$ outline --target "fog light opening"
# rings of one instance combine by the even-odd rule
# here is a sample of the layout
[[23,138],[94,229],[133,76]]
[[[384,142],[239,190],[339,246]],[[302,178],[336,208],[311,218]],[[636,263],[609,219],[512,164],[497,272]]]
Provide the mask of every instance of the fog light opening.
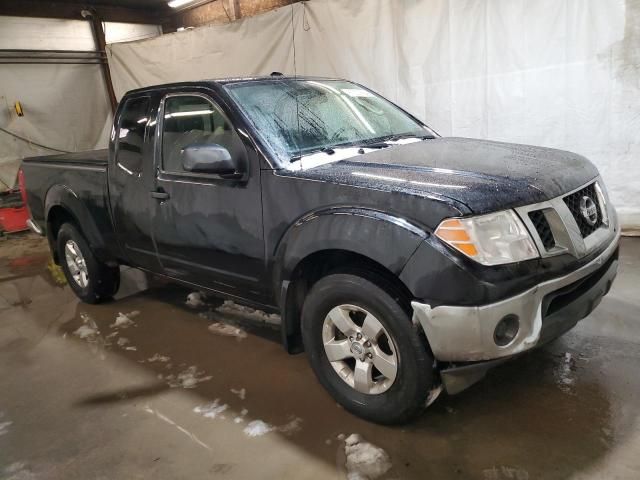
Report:
[[499,321],[494,332],[494,342],[499,346],[503,347],[511,343],[517,335],[519,330],[519,317],[514,314],[508,314]]

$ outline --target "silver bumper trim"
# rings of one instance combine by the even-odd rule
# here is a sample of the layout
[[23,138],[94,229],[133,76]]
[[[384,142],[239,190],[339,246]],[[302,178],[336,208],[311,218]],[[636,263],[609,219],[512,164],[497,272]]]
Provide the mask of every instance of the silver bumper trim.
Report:
[[32,219],[28,219],[26,223],[28,228],[35,233],[39,235],[43,235],[43,231]]
[[[531,349],[539,342],[542,325],[542,302],[544,297],[551,292],[562,288],[594,272],[608,260],[618,246],[620,234],[619,228],[612,241],[600,255],[589,263],[566,275],[539,284],[520,294],[492,304],[468,307],[454,306],[440,306],[433,308],[428,304],[412,301],[414,323],[422,326],[436,359],[442,361],[473,361],[490,360],[512,355]],[[517,314],[520,320],[520,329],[512,342],[505,346],[498,346],[494,340],[494,333],[497,323],[507,314]]]

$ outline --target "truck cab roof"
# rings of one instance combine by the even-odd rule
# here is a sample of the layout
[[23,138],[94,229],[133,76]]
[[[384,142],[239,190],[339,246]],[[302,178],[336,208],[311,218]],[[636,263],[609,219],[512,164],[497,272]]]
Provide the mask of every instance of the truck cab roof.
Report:
[[306,81],[310,80],[315,81],[338,80],[343,80],[340,78],[325,77],[319,76],[269,75],[264,76],[246,77],[230,77],[214,79],[207,79],[183,82],[175,82],[144,87],[126,92],[124,96],[152,91],[179,88],[187,86],[222,86],[230,84],[245,83],[256,83],[270,81],[276,82],[285,80],[290,81]]

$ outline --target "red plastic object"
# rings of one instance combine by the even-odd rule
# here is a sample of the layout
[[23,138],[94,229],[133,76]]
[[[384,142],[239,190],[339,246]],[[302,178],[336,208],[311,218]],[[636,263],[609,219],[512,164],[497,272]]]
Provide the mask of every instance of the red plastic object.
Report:
[[26,185],[24,176],[24,172],[22,168],[20,168],[18,172],[18,176],[19,188],[20,196],[23,203],[23,205],[27,205],[27,198]]
[[28,209],[24,207],[12,208],[13,207],[0,208],[0,229],[5,232],[11,233],[25,230],[28,228],[26,224],[29,217]]
[[19,186],[19,190],[9,190],[0,194],[0,231],[10,233],[22,231],[28,229],[27,224],[30,214],[27,204],[27,194],[23,171],[20,169],[18,174]]

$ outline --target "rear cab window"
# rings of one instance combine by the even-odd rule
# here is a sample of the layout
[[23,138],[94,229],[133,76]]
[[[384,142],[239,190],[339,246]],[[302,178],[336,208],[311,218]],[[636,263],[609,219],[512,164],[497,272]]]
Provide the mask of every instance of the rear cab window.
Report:
[[146,96],[145,97],[129,98],[125,103],[119,119],[117,135],[117,147],[116,164],[130,174],[141,174],[143,166],[143,150],[145,138],[145,132],[148,121],[149,110],[151,101],[150,97]]

